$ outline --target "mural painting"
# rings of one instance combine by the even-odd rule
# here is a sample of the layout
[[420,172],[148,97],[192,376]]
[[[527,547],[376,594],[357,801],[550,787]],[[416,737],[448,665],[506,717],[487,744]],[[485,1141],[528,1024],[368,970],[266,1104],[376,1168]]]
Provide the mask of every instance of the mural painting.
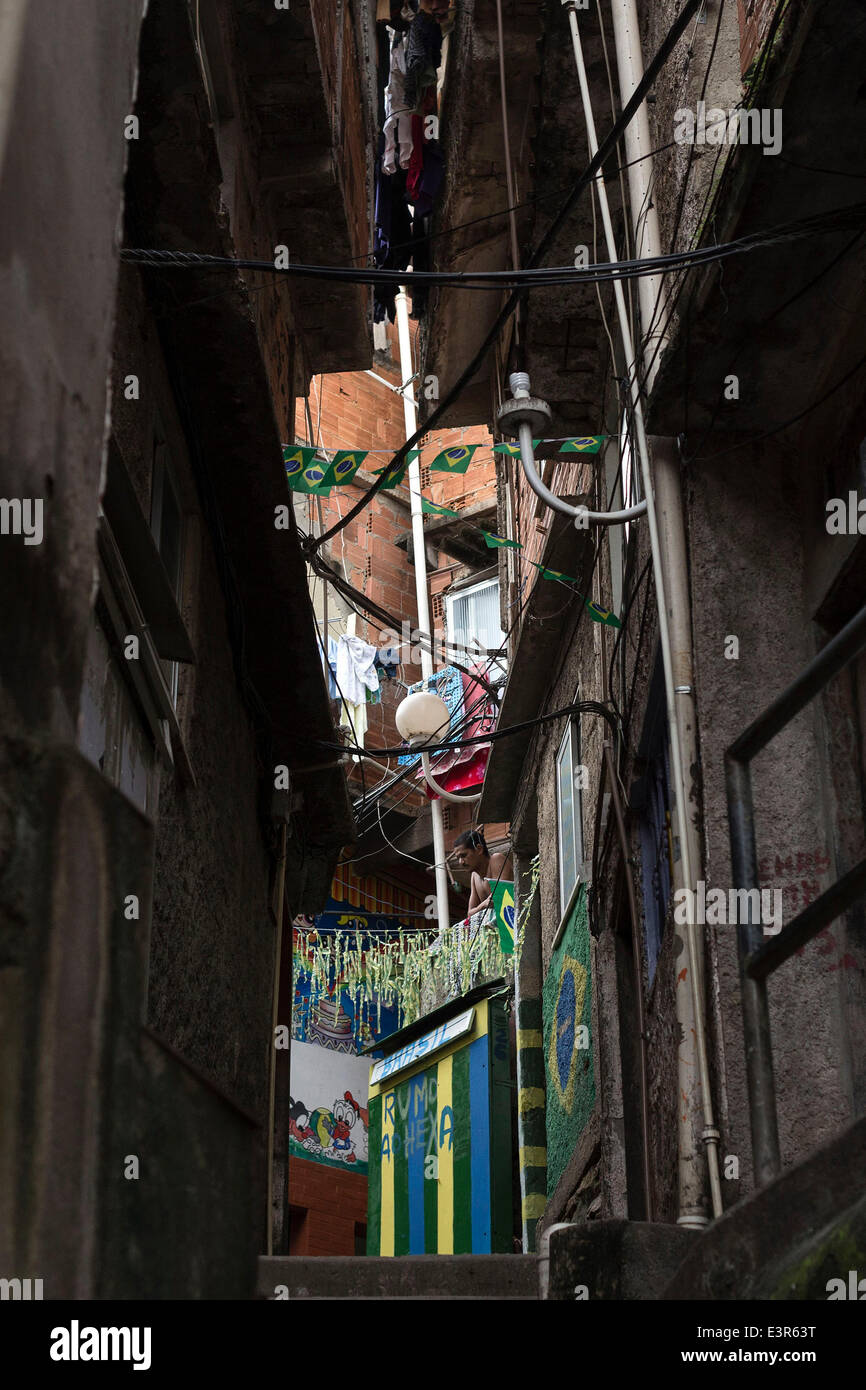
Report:
[[501,1001],[477,1003],[471,1030],[453,1043],[439,1038],[442,1028],[429,1035],[430,1049],[439,1055],[404,1065],[370,1087],[370,1174],[367,1254],[373,1255],[486,1253],[511,1249],[511,1138],[508,1027]]
[[543,989],[544,1045],[547,1091],[547,1154],[548,1196],[552,1195],[595,1106],[595,1080],[591,1034],[592,992],[590,941],[585,888],[582,884],[562,940],[553,954]]
[[369,1064],[367,1059],[332,1051],[313,1044],[294,1042],[292,1047],[291,1094],[289,1108],[290,1156],[346,1167],[361,1173],[367,1173],[368,1149],[368,1110],[367,1103]]

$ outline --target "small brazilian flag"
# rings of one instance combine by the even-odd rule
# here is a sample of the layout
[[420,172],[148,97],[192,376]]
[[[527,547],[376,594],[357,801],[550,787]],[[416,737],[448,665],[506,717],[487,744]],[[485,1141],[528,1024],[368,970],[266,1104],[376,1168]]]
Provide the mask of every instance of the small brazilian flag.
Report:
[[324,460],[316,458],[316,448],[297,446],[283,446],[283,456],[287,479],[291,490],[303,493],[328,494],[329,489],[326,479],[329,466]]
[[340,485],[350,482],[367,455],[367,451],[347,451],[341,450],[335,454],[326,475],[326,485]]
[[544,578],[574,585],[577,581],[574,577],[548,569],[539,565],[537,567]]
[[513,954],[515,941],[515,918],[514,885],[513,881],[499,881],[487,880],[491,885],[493,905],[495,911],[501,949],[506,954]]
[[598,453],[606,436],[598,436],[596,437],[578,437],[562,441],[559,453],[583,453],[594,454]]
[[456,473],[466,473],[475,450],[480,446],[476,445],[468,445],[449,448],[439,453],[432,461],[430,465],[431,470]]
[[[500,443],[493,446],[493,452],[509,456],[520,456],[520,448],[519,444]],[[538,439],[533,439],[533,448],[536,448],[542,441]]]
[[435,503],[423,497],[421,499],[422,513],[459,519],[461,514],[444,506]]
[[504,548],[521,549],[522,545],[516,541],[502,537],[494,533],[491,533],[479,527],[486,543],[489,548]]
[[614,615],[612,611],[605,609],[594,600],[586,599],[585,605],[593,621],[601,623],[614,628],[621,628],[622,625],[620,619]]
[[[381,485],[381,490],[391,490],[401,485],[404,481],[408,465],[405,460],[396,471],[392,471],[385,481]],[[377,474],[387,473],[389,465],[385,468],[376,470]]]

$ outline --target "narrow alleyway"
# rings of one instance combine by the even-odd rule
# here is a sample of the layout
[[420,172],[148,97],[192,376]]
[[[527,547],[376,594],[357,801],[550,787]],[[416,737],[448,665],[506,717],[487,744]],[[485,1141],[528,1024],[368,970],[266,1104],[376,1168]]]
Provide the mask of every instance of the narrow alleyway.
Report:
[[[116,1359],[161,1373],[185,1307],[229,1303],[252,1320],[277,1303],[417,1301],[593,1304],[595,1336],[643,1371],[650,1337],[659,1370],[694,1359],[829,1364],[847,1316],[819,1305],[866,1300],[866,241],[866,8],[856,0],[189,0],[6,0],[0,11],[0,1070],[0,1300],[47,1305],[18,1336],[40,1361]],[[260,1336],[286,1339],[278,1313]]]

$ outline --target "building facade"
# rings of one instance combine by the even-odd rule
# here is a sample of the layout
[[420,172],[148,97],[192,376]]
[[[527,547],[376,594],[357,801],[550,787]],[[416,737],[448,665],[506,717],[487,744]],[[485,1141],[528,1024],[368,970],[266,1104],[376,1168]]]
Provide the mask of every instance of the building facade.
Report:
[[335,345],[320,312],[273,275],[265,287],[233,265],[215,274],[120,260],[132,249],[270,260],[289,234],[294,254],[351,258],[369,237],[370,177],[365,160],[367,15],[343,6],[344,33],[336,39],[322,7],[293,6],[291,15],[209,0],[189,5],[156,1],[57,13],[49,6],[10,6],[4,18],[3,156],[3,487],[13,525],[3,528],[4,847],[2,878],[4,1051],[3,1272],[38,1270],[47,1297],[248,1297],[254,1289],[255,1261],[273,1239],[268,1199],[268,1143],[281,1143],[270,1108],[276,963],[293,915],[323,906],[337,856],[354,835],[345,775],[338,766],[307,777],[309,739],[334,736],[281,453],[306,370],[362,366],[371,352],[369,315],[359,289],[333,296],[345,330]]

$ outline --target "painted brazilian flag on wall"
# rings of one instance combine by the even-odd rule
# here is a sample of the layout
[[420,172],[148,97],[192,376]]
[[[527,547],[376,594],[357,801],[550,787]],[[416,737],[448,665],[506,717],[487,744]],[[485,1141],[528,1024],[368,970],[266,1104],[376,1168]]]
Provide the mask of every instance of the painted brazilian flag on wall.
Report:
[[586,888],[581,883],[572,912],[561,941],[553,953],[543,987],[543,1039],[547,1082],[546,1097],[548,1197],[552,1194],[592,1115],[596,1100],[592,1032],[592,972]]
[[514,885],[513,881],[498,881],[488,880],[491,886],[493,903],[499,935],[501,950],[506,954],[514,953],[515,931],[515,914]]

